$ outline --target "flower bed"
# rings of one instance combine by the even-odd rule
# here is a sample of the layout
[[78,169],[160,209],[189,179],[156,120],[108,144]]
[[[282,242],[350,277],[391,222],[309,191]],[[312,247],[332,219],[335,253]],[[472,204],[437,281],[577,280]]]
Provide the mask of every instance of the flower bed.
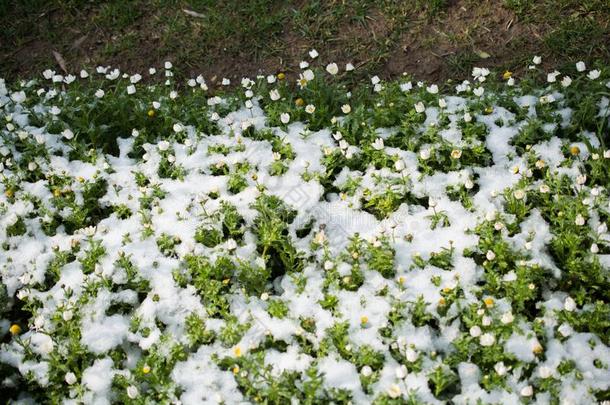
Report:
[[541,403],[583,403],[610,399],[610,201],[609,72],[577,64],[570,73],[542,73],[535,58],[527,76],[515,79],[508,71],[496,78],[486,69],[474,69],[473,80],[441,87],[404,80],[385,82],[374,76],[370,85],[350,82],[351,66],[328,65],[318,69],[303,61],[296,87],[282,74],[243,80],[237,90],[221,86],[212,95],[203,77],[176,82],[169,63],[149,80],[164,73],[165,84],[141,84],[142,77],[104,68],[74,77],[45,71],[42,79],[8,85],[0,82],[0,272],[2,279],[0,294],[0,373],[3,389],[14,399],[54,402],[229,403],[251,402],[358,403],[508,403],[537,400]]

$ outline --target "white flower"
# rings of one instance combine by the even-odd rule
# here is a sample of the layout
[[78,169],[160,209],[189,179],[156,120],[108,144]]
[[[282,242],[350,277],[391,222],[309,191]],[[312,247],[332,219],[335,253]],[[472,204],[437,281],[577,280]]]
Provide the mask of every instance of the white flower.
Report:
[[158,147],[160,151],[166,151],[169,149],[170,145],[171,144],[167,141],[161,141],[158,143]]
[[179,123],[175,123],[173,126],[173,128],[174,132],[178,133],[183,131],[184,130],[184,126],[183,125]]
[[339,70],[337,65],[336,63],[332,63],[326,66],[326,70],[329,74],[334,75],[336,75],[337,74]]
[[571,312],[575,310],[577,306],[575,301],[571,297],[567,297],[564,302],[564,310]]
[[552,83],[556,82],[557,76],[561,75],[560,74],[560,72],[555,70],[555,71],[552,72],[547,74],[547,82]]
[[496,256],[494,252],[492,250],[488,250],[486,253],[486,256],[487,260],[492,261],[494,260]]
[[576,216],[575,223],[577,226],[583,226],[585,224],[585,220],[583,216],[580,214],[579,214]]
[[408,347],[405,351],[405,356],[407,361],[412,363],[416,361],[418,361],[417,360],[419,356],[416,350],[415,351],[412,347]]
[[313,49],[309,51],[309,56],[313,59],[317,58],[319,55],[319,53],[314,49]]
[[314,72],[310,69],[303,71],[303,77],[308,81],[312,81],[315,77],[315,76]]
[[514,198],[518,200],[522,200],[525,196],[525,191],[520,189],[516,190],[513,193]]
[[382,138],[378,138],[373,142],[372,147],[376,150],[383,150],[384,148],[384,142]]
[[532,61],[535,65],[539,65],[542,61],[542,58],[539,56],[534,56]]
[[414,105],[414,107],[417,113],[423,113],[425,111],[425,107],[423,102],[420,101]]
[[509,324],[513,322],[514,318],[512,312],[505,312],[501,317],[501,319],[500,319],[503,324]]
[[597,244],[595,243],[593,243],[590,248],[590,252],[594,254],[597,254],[599,252],[599,248]]
[[431,94],[437,94],[439,90],[437,85],[436,84],[432,84],[432,85],[426,88],[427,92]]
[[136,89],[134,85],[129,85],[127,88],[127,92],[130,96],[131,95],[136,93]]
[[152,103],[152,107],[155,109],[159,109],[161,105],[160,102],[156,101],[153,101]]
[[187,85],[190,87],[195,87],[197,84],[196,80],[191,78],[187,81]]
[[103,98],[105,94],[105,93],[102,89],[98,89],[95,93],[95,97],[99,98]]
[[42,72],[43,77],[48,80],[52,79],[52,78],[55,74],[55,72],[49,69],[46,69],[46,70]]
[[584,72],[586,70],[586,66],[584,62],[582,61],[580,61],[576,63],[576,68],[578,72]]
[[376,75],[371,78],[371,82],[374,86],[375,85],[380,83],[380,78]]
[[108,80],[113,80],[117,79],[120,75],[120,73],[119,69],[115,69],[105,76]]
[[520,391],[521,396],[528,397],[529,397],[533,395],[533,387],[530,385],[526,386]]
[[73,317],[73,311],[69,310],[67,310],[62,313],[62,317],[64,321],[70,321]]
[[169,95],[170,99],[174,100],[175,99],[179,96],[178,95],[177,91],[171,91]]
[[588,73],[587,77],[592,80],[598,79],[600,77],[600,73],[602,73],[598,70],[592,70]]
[[512,76],[511,78],[509,78],[507,82],[506,81],[507,85],[508,86],[512,86],[510,87],[514,86],[515,82],[515,80]]
[[[254,94],[252,90],[248,89],[245,93],[246,98],[252,98]],[[278,99],[279,97],[279,92],[278,94]]]
[[309,104],[305,107],[305,111],[310,114],[313,114],[315,111],[315,106],[311,104]]
[[480,327],[476,325],[470,328],[469,332],[471,336],[476,338],[477,337],[481,336],[481,334],[482,332]]
[[541,184],[539,188],[539,191],[544,194],[550,192],[550,188],[549,186],[545,184]]
[[546,379],[552,376],[552,370],[550,367],[546,366],[540,366],[538,372],[539,376],[543,379]]
[[446,99],[442,98],[438,100],[439,107],[443,109],[447,107]]
[[561,81],[561,86],[565,88],[570,86],[572,82],[572,79],[568,76],[564,76]]
[[478,87],[474,89],[473,92],[476,96],[480,97],[484,94],[484,90],[485,91],[483,87]]
[[309,67],[309,63],[306,61],[301,61],[299,65],[300,69],[305,69]]
[[75,382],[76,384],[77,379],[76,375],[72,372],[68,372],[65,376],[65,382],[69,385],[73,385]]
[[269,298],[269,294],[267,292],[263,292],[260,297],[261,300],[263,301],[267,301]]
[[34,171],[38,167],[37,163],[33,162],[29,162],[28,165],[28,170],[30,171]]
[[368,377],[368,376],[372,375],[373,371],[371,367],[367,365],[363,366],[360,372],[364,377]]
[[237,247],[238,246],[236,241],[234,239],[231,238],[226,242],[226,246],[228,250],[235,250]]
[[507,370],[507,368],[502,361],[500,362],[499,362],[494,365],[494,369],[499,376],[502,376],[506,374]]
[[284,124],[288,124],[290,121],[290,115],[287,113],[282,113],[280,116],[280,121]]
[[247,109],[251,109],[253,108],[253,104],[251,100],[246,100],[245,105],[245,106]]
[[396,384],[391,384],[387,391],[389,397],[394,399],[400,397],[401,395],[401,391],[400,387]]
[[74,137],[74,133],[69,129],[64,129],[66,130],[62,131],[62,136],[67,139],[69,140],[73,138]]
[[266,80],[268,84],[272,84],[276,82],[276,78],[277,79],[275,75],[268,75],[266,78]]
[[271,100],[275,101],[279,100],[281,96],[280,95],[279,91],[276,89],[272,89],[269,94],[271,99]]
[[351,111],[351,106],[349,104],[346,104],[342,105],[341,109],[344,114],[349,114]]
[[395,167],[396,171],[401,171],[405,168],[405,164],[403,160],[402,159],[398,159],[394,164],[394,169]]
[[429,149],[422,149],[419,154],[419,156],[422,160],[426,160],[429,159],[431,154]]
[[481,346],[492,346],[495,342],[495,338],[493,334],[489,333],[486,333],[480,336],[480,342]]
[[571,335],[572,333],[572,329],[570,325],[566,323],[564,323],[559,326],[558,331],[562,336],[567,337]]
[[171,62],[170,61],[166,61],[164,64],[164,68],[170,70],[168,69],[172,69],[173,66]]
[[221,82],[221,83],[223,86],[227,86],[231,84],[230,79],[226,78],[223,78]]
[[412,88],[412,84],[411,82],[407,82],[405,83],[401,83],[400,86],[401,91],[406,92],[410,91]]
[[351,63],[347,63],[345,67],[345,69],[347,72],[352,71],[355,69],[354,65]]
[[472,121],[472,117],[470,113],[468,112],[466,112],[463,117],[464,121],[466,122],[470,122]]
[[138,397],[139,393],[139,392],[138,388],[132,385],[131,385],[126,388],[127,393],[127,396],[131,399],[135,399]]

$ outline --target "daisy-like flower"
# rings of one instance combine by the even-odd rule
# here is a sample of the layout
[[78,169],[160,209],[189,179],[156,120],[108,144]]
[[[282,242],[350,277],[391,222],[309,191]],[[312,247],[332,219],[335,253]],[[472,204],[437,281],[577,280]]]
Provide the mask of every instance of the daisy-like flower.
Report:
[[390,398],[395,399],[400,397],[402,393],[401,392],[400,386],[399,386],[396,384],[391,384],[387,390],[387,393]]
[[431,94],[437,94],[439,90],[437,85],[436,84],[432,84],[432,85],[426,88],[426,91]]
[[127,92],[130,96],[131,95],[136,93],[136,87],[133,85],[129,85],[127,88]]
[[103,98],[105,94],[104,90],[100,89],[99,89],[94,93],[95,97],[99,98]]
[[466,112],[463,117],[465,123],[466,122],[470,122],[472,121],[472,117],[470,113],[468,112]]
[[474,89],[473,92],[476,96],[480,97],[484,94],[484,90],[485,91],[483,87],[478,87]]
[[601,73],[599,70],[591,70],[587,75],[587,77],[591,80],[595,80],[599,78]]
[[522,396],[527,397],[531,397],[533,394],[533,387],[530,385],[528,385],[521,389],[520,394]]
[[476,326],[472,326],[469,330],[469,334],[473,337],[479,337],[482,333],[481,329],[479,326],[475,325]]
[[451,152],[451,158],[454,159],[460,159],[460,158],[462,155],[462,151],[458,149],[453,149]]
[[309,114],[313,114],[315,111],[315,106],[311,104],[309,104],[305,107],[305,111]]
[[480,336],[479,342],[481,345],[486,347],[491,346],[495,343],[495,338],[493,334],[489,333],[485,333]]
[[281,96],[280,95],[279,91],[276,89],[272,89],[269,94],[271,99],[271,100],[275,101],[279,100]]
[[74,133],[69,129],[64,129],[66,130],[62,131],[62,136],[66,139],[70,140],[73,139],[74,135]]
[[494,260],[496,256],[494,252],[492,250],[488,250],[486,253],[486,258],[488,261],[492,261]]
[[520,189],[516,190],[513,193],[514,198],[518,200],[521,200],[525,198],[525,191]]
[[344,114],[349,114],[351,111],[351,106],[349,104],[346,104],[342,105],[341,109]]
[[136,399],[139,395],[139,391],[137,387],[132,385],[131,385],[126,388],[127,393],[127,396],[131,399]]
[[75,374],[72,372],[67,372],[69,373],[66,373],[64,378],[65,382],[69,385],[72,385],[77,382],[77,378]]
[[424,160],[428,160],[430,158],[431,154],[430,150],[428,149],[422,149],[419,154],[420,159]]
[[158,147],[160,151],[166,151],[169,149],[170,145],[171,144],[167,141],[161,141],[158,143]]
[[577,226],[583,226],[585,223],[586,222],[584,217],[580,214],[579,214],[576,216],[575,223]]
[[346,72],[349,72],[354,70],[355,68],[353,64],[351,63],[347,63],[345,67]]
[[579,72],[584,72],[586,70],[586,66],[584,62],[582,61],[580,61],[576,63],[576,70]]
[[383,150],[384,148],[384,142],[382,138],[377,138],[373,143],[372,145],[373,149],[378,150]]
[[547,76],[547,82],[552,83],[556,82],[557,77],[561,74],[560,73],[559,71],[553,71],[555,72],[548,73]]
[[280,121],[284,124],[288,124],[290,121],[290,115],[287,113],[284,113],[280,114]]
[[561,83],[562,87],[566,88],[570,86],[572,82],[572,79],[568,76],[564,76],[561,81]]
[[329,74],[334,75],[336,75],[337,74],[339,70],[337,64],[335,63],[331,63],[326,66],[326,70]]
[[319,52],[318,54],[317,50],[313,49],[309,51],[309,56],[313,59],[317,58],[319,56]]
[[532,62],[536,65],[537,65],[541,64],[542,60],[543,59],[539,56],[534,56]]
[[420,101],[414,105],[415,111],[418,113],[423,113],[425,110],[425,105]]

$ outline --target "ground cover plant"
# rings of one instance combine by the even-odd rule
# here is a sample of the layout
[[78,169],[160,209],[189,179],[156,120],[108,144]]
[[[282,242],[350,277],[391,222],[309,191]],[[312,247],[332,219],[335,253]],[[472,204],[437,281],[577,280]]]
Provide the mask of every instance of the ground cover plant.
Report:
[[578,61],[559,71],[545,69],[538,55],[519,74],[474,67],[468,80],[440,85],[415,81],[409,76],[387,82],[374,75],[367,83],[353,84],[354,64],[323,63],[312,49],[289,81],[284,72],[233,82],[227,79],[212,93],[204,76],[177,80],[170,61],[138,75],[103,66],[69,75],[48,70],[30,80],[0,82],[0,390],[8,402],[79,403],[463,403],[596,403],[610,400],[610,195],[610,69]]

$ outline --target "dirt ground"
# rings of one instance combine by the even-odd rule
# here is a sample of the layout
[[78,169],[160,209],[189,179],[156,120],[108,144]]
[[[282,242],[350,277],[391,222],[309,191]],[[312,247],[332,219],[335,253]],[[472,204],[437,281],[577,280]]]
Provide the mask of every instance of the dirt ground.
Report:
[[449,78],[458,79],[468,76],[473,66],[483,66],[519,72],[535,54],[543,56],[545,65],[558,68],[582,60],[607,64],[610,59],[610,3],[605,0],[452,0],[376,1],[366,0],[344,1],[335,0],[321,1],[228,0],[222,3],[208,0],[187,1],[173,0],[134,1],[40,0],[0,1],[0,25],[5,28],[0,34],[0,76],[10,79],[36,76],[46,68],[62,70],[53,50],[59,54],[70,72],[102,64],[115,66],[129,72],[141,72],[152,66],[161,66],[166,59],[172,61],[181,75],[203,74],[209,82],[222,77],[237,79],[262,73],[293,72],[312,48],[318,49],[321,62],[354,63],[361,78],[376,74],[389,79],[407,72],[417,79],[441,82]]

